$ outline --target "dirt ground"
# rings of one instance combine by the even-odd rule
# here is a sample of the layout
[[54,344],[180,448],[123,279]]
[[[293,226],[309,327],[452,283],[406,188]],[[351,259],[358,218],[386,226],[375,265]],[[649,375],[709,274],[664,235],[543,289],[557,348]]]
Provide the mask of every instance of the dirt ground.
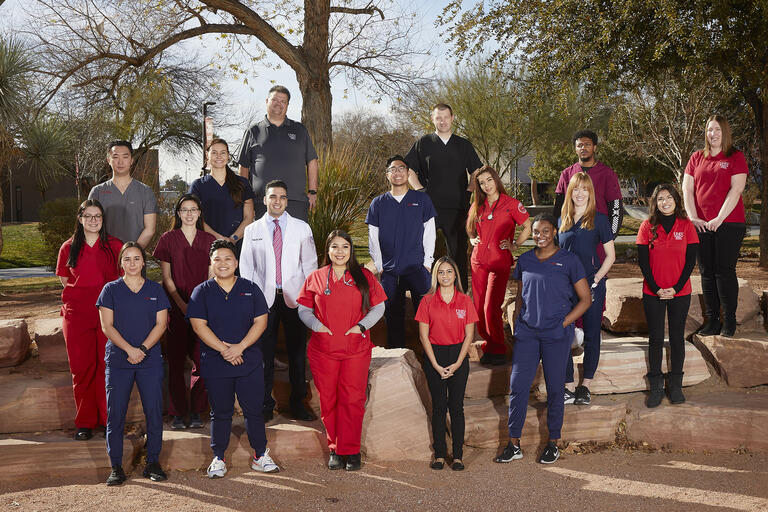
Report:
[[125,485],[119,488],[108,488],[103,483],[85,482],[75,476],[55,483],[38,481],[17,483],[0,491],[0,506],[3,510],[42,511],[97,510],[101,511],[152,510],[195,511],[304,510],[341,511],[357,509],[378,511],[467,510],[607,511],[612,510],[712,511],[719,510],[768,511],[768,455],[741,453],[710,454],[704,453],[637,452],[610,448],[603,451],[581,455],[565,453],[555,465],[536,464],[534,453],[526,452],[523,459],[507,464],[492,463],[493,451],[468,449],[465,454],[466,471],[460,472],[430,470],[426,462],[369,463],[359,472],[329,471],[318,461],[294,462],[278,474],[266,475],[249,471],[230,471],[224,479],[209,480],[202,471],[171,472],[167,482],[153,483],[134,473]]

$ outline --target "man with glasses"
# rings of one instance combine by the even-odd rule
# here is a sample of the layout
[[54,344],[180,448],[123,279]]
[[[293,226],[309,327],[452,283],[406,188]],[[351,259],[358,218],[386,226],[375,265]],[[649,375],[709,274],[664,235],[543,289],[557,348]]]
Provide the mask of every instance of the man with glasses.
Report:
[[436,213],[430,197],[425,193],[408,189],[408,166],[401,155],[395,155],[387,160],[386,177],[390,184],[390,191],[373,199],[369,208],[366,219],[369,229],[369,251],[387,296],[385,313],[388,335],[387,344],[389,348],[405,347],[405,291],[410,290],[414,311],[418,309],[421,298],[430,288],[431,281],[430,270],[432,265],[436,234],[435,219]]

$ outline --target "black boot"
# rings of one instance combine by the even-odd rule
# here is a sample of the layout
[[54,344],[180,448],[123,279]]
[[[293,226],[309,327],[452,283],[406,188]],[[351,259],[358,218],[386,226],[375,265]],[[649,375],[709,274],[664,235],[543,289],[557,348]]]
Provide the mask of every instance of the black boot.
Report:
[[716,335],[720,334],[722,326],[721,323],[716,315],[708,315],[706,321],[700,329],[699,328],[698,334],[703,336],[707,336]]
[[667,391],[671,404],[677,404],[684,403],[686,399],[682,391],[682,386],[683,374],[682,372],[678,374],[673,374],[671,373],[667,374],[668,382]]
[[360,452],[356,454],[348,455],[346,461],[345,471],[355,471],[361,469],[361,457]]
[[720,334],[721,336],[730,338],[734,337],[736,331],[737,323],[734,314],[733,317],[725,316],[723,324]]
[[650,386],[650,391],[646,402],[647,408],[654,408],[660,405],[661,402],[664,395],[664,378],[663,374],[658,374],[654,375],[649,374],[645,375],[648,379]]

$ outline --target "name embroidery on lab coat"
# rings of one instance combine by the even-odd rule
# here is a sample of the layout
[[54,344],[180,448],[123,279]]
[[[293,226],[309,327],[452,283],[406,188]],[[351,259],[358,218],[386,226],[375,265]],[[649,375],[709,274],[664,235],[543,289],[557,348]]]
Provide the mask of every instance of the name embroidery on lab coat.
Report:
[[466,309],[456,309],[457,318],[461,319],[465,319],[466,317]]

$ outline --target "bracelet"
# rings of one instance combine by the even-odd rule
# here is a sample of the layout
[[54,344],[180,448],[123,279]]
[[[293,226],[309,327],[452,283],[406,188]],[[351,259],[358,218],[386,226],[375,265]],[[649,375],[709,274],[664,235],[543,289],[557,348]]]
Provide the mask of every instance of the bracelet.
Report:
[[148,350],[147,347],[142,344],[137,348],[140,350],[146,355]]

